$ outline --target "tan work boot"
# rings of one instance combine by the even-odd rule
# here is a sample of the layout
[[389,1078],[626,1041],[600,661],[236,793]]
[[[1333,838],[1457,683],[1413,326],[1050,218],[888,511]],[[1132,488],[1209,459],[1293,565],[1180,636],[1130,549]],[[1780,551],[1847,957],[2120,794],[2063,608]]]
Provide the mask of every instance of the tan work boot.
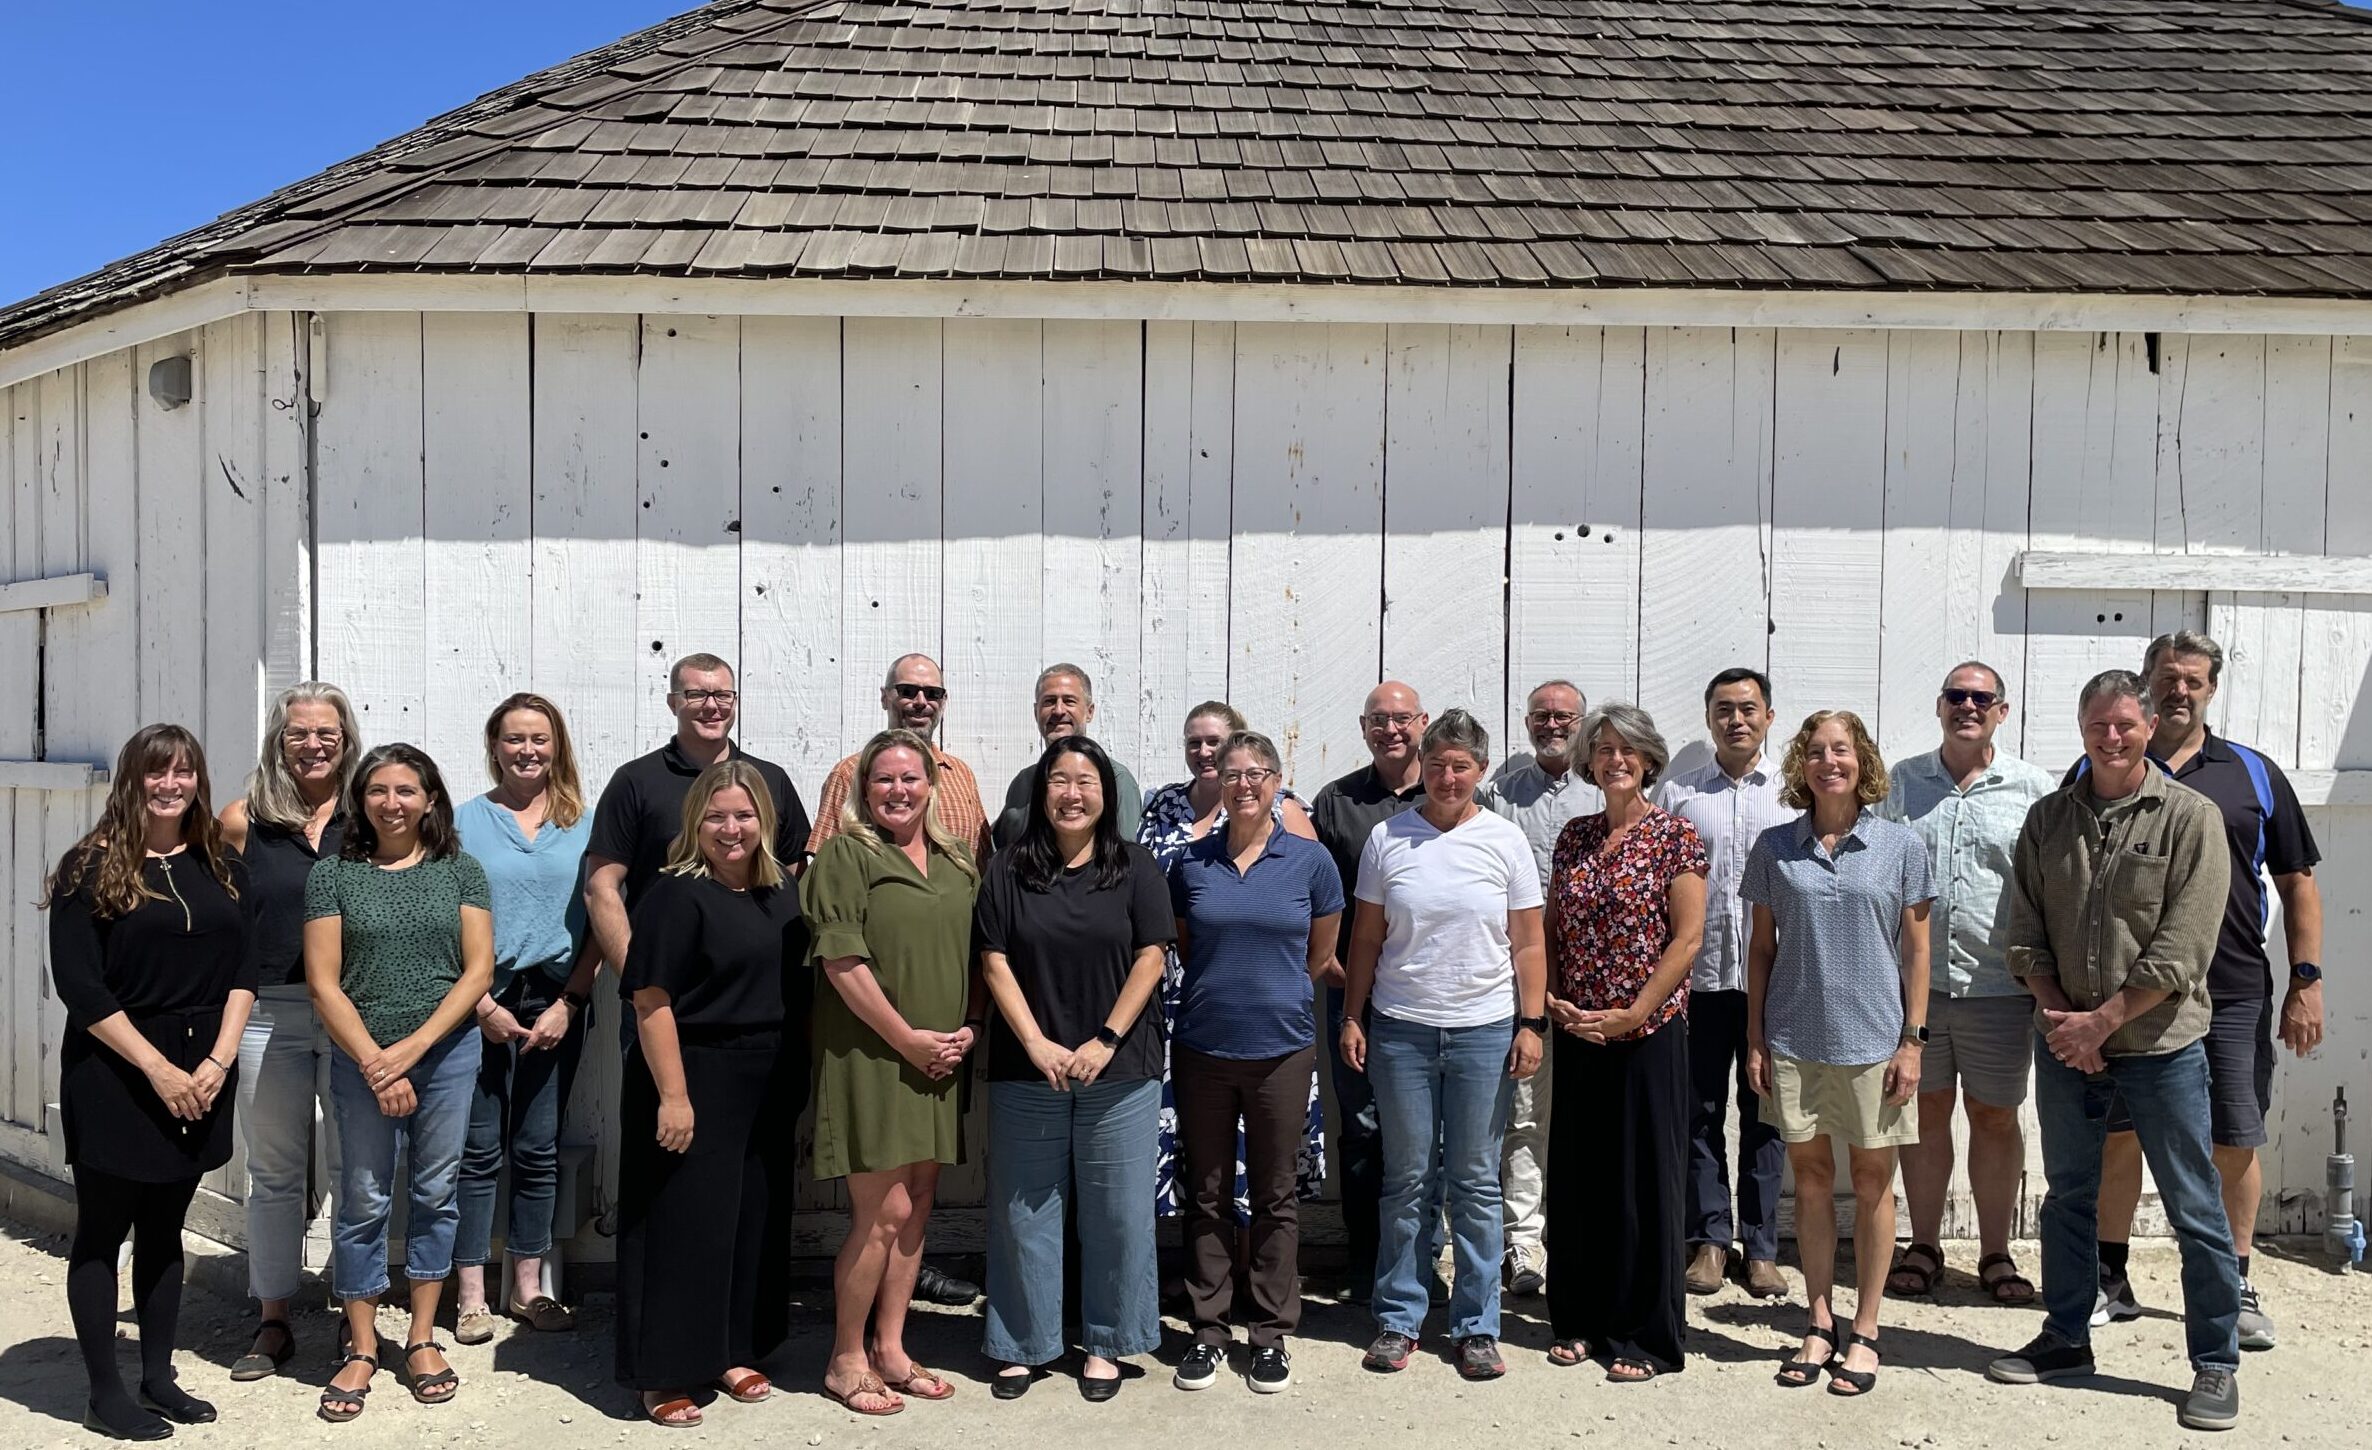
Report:
[[1757,1299],[1782,1298],[1788,1294],[1787,1283],[1774,1260],[1748,1260],[1744,1286],[1750,1296]]
[[1727,1246],[1707,1243],[1699,1246],[1693,1254],[1685,1274],[1685,1287],[1690,1294],[1709,1295],[1719,1291],[1726,1275],[1729,1251]]

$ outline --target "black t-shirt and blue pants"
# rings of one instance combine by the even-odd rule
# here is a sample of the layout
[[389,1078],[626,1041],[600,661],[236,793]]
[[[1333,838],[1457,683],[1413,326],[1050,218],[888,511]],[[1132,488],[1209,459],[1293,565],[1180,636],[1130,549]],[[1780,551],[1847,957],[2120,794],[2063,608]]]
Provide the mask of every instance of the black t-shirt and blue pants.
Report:
[[[987,1358],[1009,1364],[1042,1365],[1064,1354],[1062,1274],[1066,1205],[1076,1211],[1083,1350],[1110,1359],[1151,1352],[1160,1341],[1154,1198],[1162,1057],[1158,1008],[1149,998],[1094,1083],[1052,1088],[1030,1061],[1018,1034],[1000,1020],[988,1053]],[[992,863],[974,909],[978,948],[1004,956],[1041,1035],[1067,1050],[1087,1044],[1105,1026],[1139,951],[1172,943],[1176,931],[1164,875],[1149,850],[1127,843],[1125,880],[1099,888],[1095,866],[1067,870],[1044,892],[1023,887],[1009,853]]]

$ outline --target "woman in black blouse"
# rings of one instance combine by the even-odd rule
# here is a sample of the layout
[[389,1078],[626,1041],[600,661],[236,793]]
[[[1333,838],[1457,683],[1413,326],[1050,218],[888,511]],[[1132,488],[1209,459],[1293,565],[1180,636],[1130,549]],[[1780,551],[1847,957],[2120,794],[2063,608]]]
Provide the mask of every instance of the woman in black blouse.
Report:
[[991,1392],[1008,1399],[1026,1390],[1036,1367],[1064,1354],[1062,1273],[1066,1197],[1076,1210],[1083,1348],[1082,1393],[1091,1401],[1109,1400],[1121,1385],[1120,1357],[1152,1351],[1160,1337],[1153,1200],[1162,1055],[1158,1013],[1146,1013],[1177,932],[1165,875],[1150,851],[1118,834],[1114,767],[1100,746],[1076,734],[1048,744],[1032,774],[1032,812],[1016,847],[996,859],[983,882],[974,917],[984,976],[1001,1021],[989,1054],[988,1263],[985,1354],[1006,1364]]
[[636,906],[623,982],[640,1025],[626,1062],[621,1107],[621,1182],[616,1373],[654,1423],[677,1428],[701,1423],[695,1391],[712,1386],[744,1404],[768,1397],[771,1383],[753,1367],[787,1337],[794,1126],[804,1106],[808,1071],[806,991],[786,979],[803,959],[798,891],[773,853],[776,810],[761,776],[744,761],[724,760],[706,770],[692,785],[666,866]]
[[[177,725],[149,725],[134,735],[121,751],[99,825],[67,852],[47,885],[52,975],[69,1017],[61,1053],[61,1109],[78,1210],[67,1278],[69,1307],[91,1387],[85,1426],[119,1439],[156,1440],[174,1433],[167,1419],[187,1424],[213,1421],[216,1410],[177,1387],[171,1360],[183,1273],[180,1228],[201,1176],[229,1161],[237,1047],[256,995],[253,910],[242,864],[226,850],[210,806],[204,754],[194,736]],[[133,1237],[132,1279],[143,1366],[137,1403],[123,1384],[115,1359],[116,1259],[127,1233]]]

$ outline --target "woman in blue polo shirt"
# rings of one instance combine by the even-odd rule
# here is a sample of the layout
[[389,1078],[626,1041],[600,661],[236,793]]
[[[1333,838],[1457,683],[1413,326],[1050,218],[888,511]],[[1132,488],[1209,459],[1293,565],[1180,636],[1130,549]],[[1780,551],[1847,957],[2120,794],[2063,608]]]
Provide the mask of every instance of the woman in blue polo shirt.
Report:
[[1250,1205],[1247,1288],[1256,1311],[1247,1328],[1254,1353],[1250,1384],[1257,1393],[1284,1390],[1291,1378],[1284,1338],[1297,1328],[1299,1313],[1296,1166],[1316,1067],[1313,981],[1340,976],[1334,953],[1345,898],[1337,871],[1322,845],[1284,830],[1273,811],[1283,777],[1279,752],[1264,735],[1240,730],[1228,737],[1219,757],[1220,807],[1226,824],[1191,844],[1170,872],[1183,970],[1171,1056],[1186,1215],[1187,1281],[1195,1343],[1174,1374],[1177,1387],[1195,1391],[1213,1383],[1232,1337],[1228,1320],[1236,1298],[1233,1203],[1240,1121]]

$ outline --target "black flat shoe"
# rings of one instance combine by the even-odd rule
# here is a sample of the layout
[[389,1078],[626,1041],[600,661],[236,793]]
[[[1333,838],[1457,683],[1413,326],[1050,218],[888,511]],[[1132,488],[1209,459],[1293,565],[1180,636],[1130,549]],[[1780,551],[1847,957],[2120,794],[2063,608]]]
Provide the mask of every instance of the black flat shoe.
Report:
[[213,1423],[219,1418],[215,1405],[174,1389],[174,1403],[168,1403],[151,1392],[147,1382],[142,1382],[138,1394],[138,1402],[142,1408],[176,1423],[190,1425]]
[[162,1418],[151,1417],[127,1426],[117,1426],[103,1419],[94,1403],[87,1403],[83,1425],[86,1430],[116,1440],[142,1442],[157,1441],[171,1438],[175,1433],[174,1427]]
[[1016,1400],[1023,1396],[1041,1376],[1041,1372],[1033,1367],[1017,1374],[1000,1374],[992,1377],[990,1391],[993,1398],[1000,1400]]
[[1116,1397],[1122,1385],[1122,1376],[1116,1376],[1107,1379],[1082,1377],[1079,1382],[1082,1398],[1092,1403],[1101,1403],[1109,1401]]
[[978,1285],[925,1263],[919,1270],[913,1296],[914,1300],[944,1307],[958,1308],[970,1306],[982,1297],[982,1290]]

